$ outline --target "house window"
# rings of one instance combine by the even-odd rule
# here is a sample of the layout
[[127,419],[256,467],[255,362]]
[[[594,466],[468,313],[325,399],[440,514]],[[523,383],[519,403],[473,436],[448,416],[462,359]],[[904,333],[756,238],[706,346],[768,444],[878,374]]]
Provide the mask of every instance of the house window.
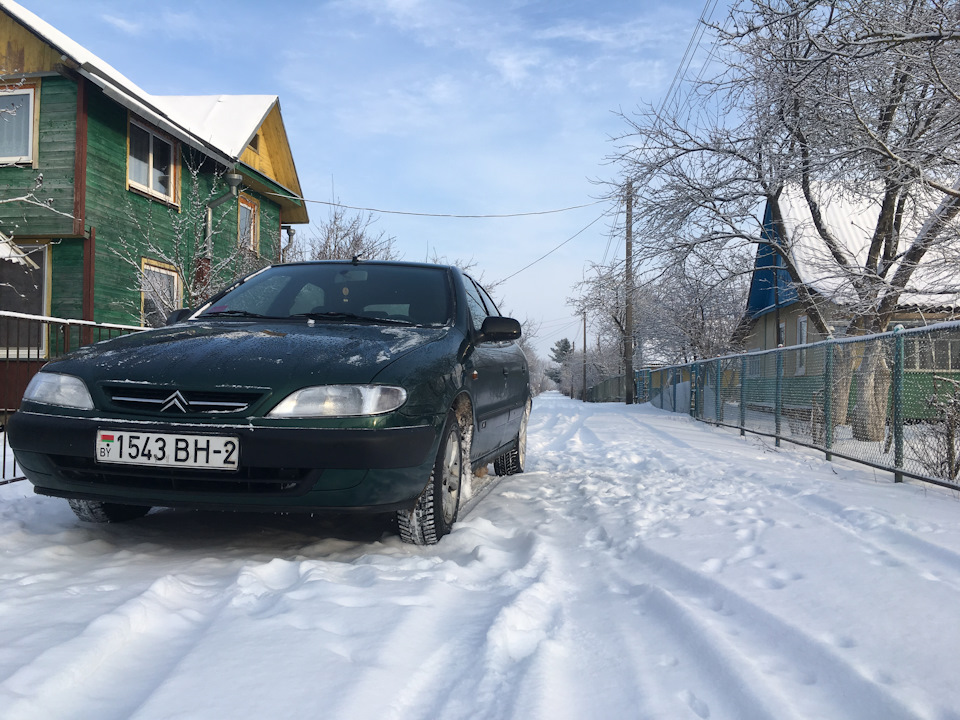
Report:
[[239,204],[238,242],[242,248],[255,253],[259,252],[259,205],[257,201],[245,195],[240,195]]
[[160,327],[164,325],[169,314],[181,306],[181,282],[178,274],[173,267],[167,264],[145,259],[142,261],[141,278],[141,325],[148,327]]
[[172,203],[176,202],[176,146],[173,141],[158,134],[131,120],[129,124],[128,181],[130,187]]
[[[804,346],[807,342],[807,330],[808,318],[805,316],[801,316],[797,319],[796,340],[797,346]],[[796,362],[796,374],[800,375],[805,373],[806,350],[802,347],[797,351]]]
[[[0,309],[32,315],[46,315],[48,310],[47,298],[48,280],[47,274],[48,262],[48,245],[24,244],[17,247],[20,252],[0,252]],[[42,331],[43,326],[38,322],[0,316],[0,357],[43,358],[46,352],[46,333]],[[0,244],[0,251],[4,250],[4,246]]]
[[8,164],[29,163],[33,161],[34,136],[35,90],[31,87],[0,91],[0,163]]
[[922,335],[908,338],[905,343],[905,368],[909,370],[926,370],[955,371],[960,370],[960,340],[953,339],[932,335]]

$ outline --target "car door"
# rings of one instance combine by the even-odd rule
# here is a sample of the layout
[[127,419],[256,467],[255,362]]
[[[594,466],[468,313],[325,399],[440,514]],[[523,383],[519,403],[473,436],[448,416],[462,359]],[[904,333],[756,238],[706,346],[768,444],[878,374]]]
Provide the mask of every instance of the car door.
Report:
[[[527,399],[529,395],[529,375],[526,358],[518,342],[510,341],[499,344],[500,353],[499,360],[506,383],[503,405],[504,410],[501,432],[501,443],[512,441],[518,434]],[[488,310],[488,315],[501,315],[493,300],[481,285],[476,286]]]
[[463,277],[471,323],[471,344],[464,362],[466,377],[465,382],[469,389],[474,403],[475,427],[471,455],[475,459],[494,451],[502,444],[503,428],[509,414],[508,399],[508,373],[504,348],[497,342],[479,342],[479,330],[488,313],[486,306],[476,286],[468,277]]

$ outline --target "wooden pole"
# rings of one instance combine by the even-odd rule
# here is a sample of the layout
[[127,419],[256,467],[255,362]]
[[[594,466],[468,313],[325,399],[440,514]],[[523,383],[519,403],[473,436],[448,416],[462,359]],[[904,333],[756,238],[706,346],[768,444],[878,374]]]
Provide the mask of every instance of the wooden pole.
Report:
[[582,366],[583,382],[582,399],[585,403],[587,399],[587,359],[586,352],[587,346],[586,323],[586,311],[584,308],[583,315],[583,362]]
[[625,376],[625,403],[629,405],[635,403],[633,357],[633,305],[632,301],[633,279],[632,238],[633,210],[633,188],[632,181],[628,179],[626,187],[626,217],[625,222],[626,252],[625,275],[625,321],[624,326],[623,349]]

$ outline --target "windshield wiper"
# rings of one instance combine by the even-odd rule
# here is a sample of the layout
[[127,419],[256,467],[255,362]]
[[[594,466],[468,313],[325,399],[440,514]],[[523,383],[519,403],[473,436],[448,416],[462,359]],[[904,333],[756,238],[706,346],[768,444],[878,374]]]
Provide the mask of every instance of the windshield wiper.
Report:
[[211,312],[206,312],[200,315],[199,318],[224,317],[253,318],[263,319],[264,318],[269,318],[274,319],[273,316],[264,315],[244,310],[231,309]]
[[366,316],[353,313],[334,311],[318,313],[313,312],[307,313],[298,313],[289,317],[303,317],[309,320],[326,320],[335,321],[339,320],[359,322],[373,324],[385,324],[411,326],[416,324],[406,320],[384,317]]

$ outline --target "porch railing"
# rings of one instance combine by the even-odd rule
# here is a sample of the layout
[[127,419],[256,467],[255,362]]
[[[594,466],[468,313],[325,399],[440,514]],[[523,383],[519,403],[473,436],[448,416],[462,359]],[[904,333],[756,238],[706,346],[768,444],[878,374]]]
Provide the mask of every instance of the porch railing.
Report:
[[21,398],[28,383],[44,364],[82,346],[145,329],[140,327],[33,315],[0,310],[0,485],[22,478],[10,448],[6,443],[3,428],[7,418],[19,408]]

